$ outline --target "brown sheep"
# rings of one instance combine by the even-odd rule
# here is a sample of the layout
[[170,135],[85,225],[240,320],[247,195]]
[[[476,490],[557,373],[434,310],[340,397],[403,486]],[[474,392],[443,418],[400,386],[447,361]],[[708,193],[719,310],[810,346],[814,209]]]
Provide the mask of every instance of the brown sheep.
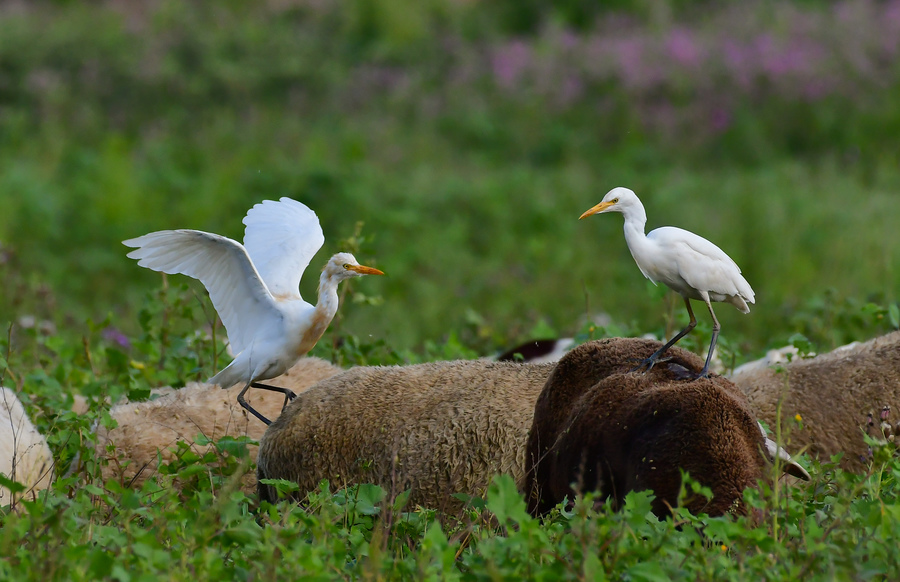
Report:
[[841,467],[854,471],[864,470],[864,455],[867,449],[860,428],[870,410],[878,411],[885,405],[900,406],[900,332],[896,331],[867,342],[843,347],[808,359],[794,359],[775,368],[756,369],[732,375],[732,381],[746,393],[751,409],[773,429],[778,421],[778,402],[783,398],[781,417],[783,427],[798,414],[802,420],[803,430],[792,429],[788,436],[792,448],[808,447],[809,453],[824,460],[843,451]]
[[[635,365],[659,348],[660,342],[642,339],[611,339],[592,342],[578,347],[561,359],[537,400],[527,447],[527,471],[524,485],[530,512],[540,515],[577,491],[598,490],[619,505],[628,491],[652,489],[656,497],[652,505],[654,513],[661,516],[677,503],[682,482],[680,468],[714,492],[711,501],[697,495],[684,503],[690,511],[719,515],[741,508],[742,491],[764,476],[768,448],[778,450],[766,442],[742,392],[727,379],[716,375],[689,382],[704,365],[703,359],[675,346],[667,352],[669,359],[644,373],[631,371]],[[795,465],[790,467],[800,476],[804,471]]]
[[[357,367],[321,382],[293,401],[262,437],[257,463],[259,479],[278,478],[299,483],[299,499],[316,487],[321,479],[329,479],[333,487],[365,482],[378,484],[394,495],[410,488],[410,502],[455,514],[464,504],[451,494],[483,495],[493,475],[506,472],[519,481],[524,474],[525,444],[536,400],[555,364],[524,364],[478,360],[429,363],[403,367]],[[259,484],[260,499],[273,500],[276,494],[272,487]]]
[[[199,434],[215,442],[225,436],[239,437],[244,435],[259,441],[267,426],[249,415],[237,403],[236,396],[243,386],[239,384],[226,390],[210,384],[192,383],[180,389],[162,388],[153,391],[159,398],[149,401],[118,404],[110,410],[110,415],[118,422],[118,426],[110,431],[100,426],[96,449],[98,457],[110,460],[103,470],[104,479],[115,478],[136,488],[155,473],[158,465],[157,452],[164,461],[171,461],[175,455],[173,449],[178,441],[185,441],[200,455],[211,446],[196,443]],[[308,357],[300,359],[294,367],[271,383],[299,393],[321,380],[339,373],[342,369],[318,358]],[[258,390],[252,394],[253,405],[265,415],[273,417],[280,413],[284,398],[283,394]],[[251,449],[251,459],[256,449],[254,445]],[[248,480],[246,489],[253,491]],[[106,449],[110,444],[114,447],[111,452]]]

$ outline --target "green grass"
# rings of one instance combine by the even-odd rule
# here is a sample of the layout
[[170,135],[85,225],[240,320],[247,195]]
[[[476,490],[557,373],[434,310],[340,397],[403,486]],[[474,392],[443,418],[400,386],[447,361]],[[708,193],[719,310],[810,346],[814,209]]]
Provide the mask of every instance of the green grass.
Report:
[[[316,580],[368,579],[423,580],[591,579],[671,580],[894,579],[898,574],[894,551],[900,522],[896,497],[897,464],[888,465],[887,480],[857,478],[830,471],[806,489],[787,488],[776,498],[771,491],[747,497],[761,515],[758,520],[696,517],[677,509],[674,517],[660,522],[649,511],[649,493],[629,494],[623,509],[615,513],[604,503],[594,510],[592,497],[580,498],[572,509],[558,509],[542,521],[529,517],[510,477],[499,477],[489,489],[484,510],[474,510],[464,524],[449,526],[436,522],[433,511],[392,505],[378,487],[364,486],[334,493],[325,488],[311,494],[308,506],[264,504],[258,511],[244,495],[226,490],[214,497],[204,490],[185,494],[134,492],[83,485],[68,497],[64,486],[4,517],[0,543],[5,557],[0,563],[4,578],[27,580],[151,580],[163,575],[168,579],[265,579],[288,577]],[[844,486],[861,495],[849,501],[841,491]]]
[[[870,441],[874,455],[864,475],[845,473],[833,462],[803,461],[814,478],[807,484],[782,483],[746,492],[749,518],[693,516],[680,509],[662,522],[650,513],[650,492],[631,493],[620,512],[590,494],[540,520],[526,515],[524,500],[509,477],[498,477],[483,500],[473,499],[473,508],[458,521],[427,508],[406,506],[404,493],[390,499],[378,486],[361,485],[337,491],[324,484],[300,506],[286,501],[263,505],[239,491],[240,477],[254,468],[244,439],[225,438],[202,455],[184,446],[138,489],[101,476],[101,462],[95,455],[95,422],[108,423],[106,398],[146,398],[151,387],[207,377],[223,349],[220,342],[194,332],[206,319],[203,306],[188,288],[175,288],[154,293],[141,304],[141,329],[127,350],[102,333],[107,322],[92,323],[84,342],[59,332],[12,328],[12,341],[0,337],[0,383],[17,387],[36,426],[48,437],[59,475],[49,490],[0,510],[0,574],[4,579],[37,580],[250,579],[291,577],[308,579],[475,580],[527,579],[592,580],[896,579],[896,540],[900,532],[900,456],[895,445]],[[315,350],[343,365],[400,363],[443,358],[470,358],[478,355],[451,338],[447,343],[428,343],[415,352],[396,350],[381,341],[371,342],[333,331]],[[847,332],[863,317],[876,317],[880,311],[832,306],[819,312]],[[73,388],[90,399],[91,410],[82,416],[69,412]],[[703,488],[688,482],[685,489],[703,494]],[[626,326],[612,326],[595,335],[623,330]],[[276,482],[280,490],[292,491],[291,483]],[[0,477],[0,484],[14,488],[18,485]]]

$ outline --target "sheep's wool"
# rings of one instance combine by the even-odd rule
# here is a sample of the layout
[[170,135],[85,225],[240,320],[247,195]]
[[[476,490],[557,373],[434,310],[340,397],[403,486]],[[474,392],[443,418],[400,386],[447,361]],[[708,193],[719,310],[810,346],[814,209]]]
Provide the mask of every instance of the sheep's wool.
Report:
[[[46,441],[30,421],[21,403],[13,390],[0,386],[0,473],[26,486],[25,496],[49,487],[53,468],[53,458]],[[13,501],[9,490],[0,487],[0,506],[9,504]]]

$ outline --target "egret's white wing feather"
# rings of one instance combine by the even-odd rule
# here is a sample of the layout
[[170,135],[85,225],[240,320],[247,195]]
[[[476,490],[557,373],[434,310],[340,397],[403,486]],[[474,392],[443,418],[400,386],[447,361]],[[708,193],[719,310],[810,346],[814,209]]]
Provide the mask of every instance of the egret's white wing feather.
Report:
[[673,260],[680,277],[693,288],[728,296],[739,296],[749,303],[754,302],[754,292],[741,273],[739,266],[723,251],[718,246],[704,238],[691,232],[675,227],[662,227],[651,232],[647,237],[659,244],[661,248],[669,249],[669,255]]
[[741,271],[737,264],[723,251],[716,245],[710,241],[692,232],[676,227],[659,227],[649,233],[647,237],[661,244],[673,246],[684,245],[692,251],[704,257],[725,263],[731,265],[739,274]]
[[314,212],[303,204],[283,196],[278,202],[267,200],[253,206],[242,221],[246,225],[244,245],[253,263],[272,295],[278,298],[299,298],[299,284],[302,274],[325,241],[318,218]]
[[278,326],[281,317],[274,300],[250,259],[245,249],[240,243],[219,235],[193,230],[173,230],[156,232],[122,242],[127,246],[138,247],[126,256],[137,260],[140,266],[170,274],[183,274],[200,280],[208,291],[213,304],[227,330],[229,341],[237,354],[254,340],[254,332],[267,326],[266,321]]

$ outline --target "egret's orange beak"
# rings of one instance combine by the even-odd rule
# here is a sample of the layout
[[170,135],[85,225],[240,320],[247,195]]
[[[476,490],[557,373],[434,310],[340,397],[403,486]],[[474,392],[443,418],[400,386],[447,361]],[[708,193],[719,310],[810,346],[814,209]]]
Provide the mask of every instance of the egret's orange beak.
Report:
[[616,202],[610,201],[606,202],[602,202],[596,205],[585,212],[579,217],[579,220],[592,215],[602,212],[614,204]]
[[384,273],[378,269],[366,266],[360,265],[348,265],[346,268],[351,271],[355,272],[362,275],[384,275]]

